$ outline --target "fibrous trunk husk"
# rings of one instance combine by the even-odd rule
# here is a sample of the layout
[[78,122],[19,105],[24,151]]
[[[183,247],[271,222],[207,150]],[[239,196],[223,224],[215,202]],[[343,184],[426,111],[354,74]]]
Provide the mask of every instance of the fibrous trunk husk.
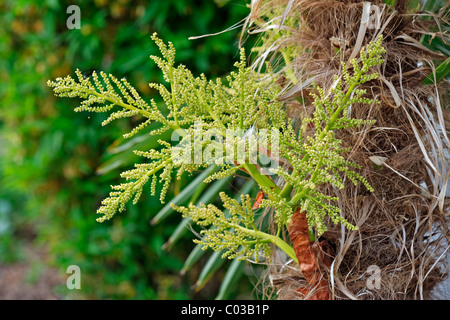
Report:
[[[330,299],[413,299],[450,298],[449,291],[437,296],[432,289],[446,277],[449,250],[450,142],[448,136],[449,112],[445,110],[448,82],[444,81],[436,85],[423,85],[422,81],[446,56],[425,47],[420,41],[423,35],[439,38],[448,45],[448,35],[445,30],[448,25],[448,6],[437,14],[408,10],[406,1],[397,1],[394,8],[381,1],[293,0],[253,0],[246,26],[249,32],[265,34],[265,49],[254,63],[257,69],[266,60],[276,63],[278,50],[295,45],[300,54],[278,73],[284,88],[280,96],[291,108],[290,116],[300,118],[312,114],[314,107],[308,97],[313,82],[326,89],[330,87],[334,75],[341,73],[341,62],[348,62],[365,45],[383,34],[383,46],[386,50],[385,61],[378,70],[380,78],[366,86],[369,98],[375,98],[381,102],[373,105],[353,104],[349,113],[355,118],[376,120],[376,124],[369,127],[343,131],[338,134],[344,145],[351,148],[347,157],[362,166],[361,173],[376,191],[372,193],[347,181],[344,189],[339,190],[330,186],[322,186],[328,194],[339,197],[339,205],[345,218],[360,228],[356,231],[349,231],[342,226],[329,223],[328,230],[319,241],[325,240],[334,251],[329,265],[323,264],[320,268],[321,279],[326,279]],[[308,287],[311,283],[301,266],[293,266],[292,262],[276,260],[269,272],[280,299],[304,299],[297,289]],[[369,8],[379,13],[379,25],[369,27],[362,18]],[[297,25],[288,35],[280,38],[278,32],[289,18],[296,19]],[[283,72],[288,69],[294,70],[295,82],[289,81]],[[272,17],[282,7],[282,14],[265,24],[265,17]],[[267,34],[272,32],[276,37],[272,44]]]

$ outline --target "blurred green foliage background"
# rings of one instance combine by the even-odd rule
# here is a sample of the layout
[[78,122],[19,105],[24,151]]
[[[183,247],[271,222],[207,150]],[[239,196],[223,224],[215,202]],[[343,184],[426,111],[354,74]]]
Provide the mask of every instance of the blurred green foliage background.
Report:
[[[49,263],[64,276],[68,265],[76,264],[82,269],[82,289],[74,295],[63,283],[55,289],[61,298],[110,299],[171,299],[214,298],[224,275],[222,270],[203,290],[197,292],[191,288],[208,259],[205,255],[195,268],[182,277],[179,273],[189,252],[194,248],[192,233],[188,232],[169,250],[164,250],[163,245],[176,229],[180,221],[180,216],[172,216],[152,227],[149,222],[162,207],[157,197],[146,196],[135,206],[129,206],[126,212],[103,224],[97,224],[95,212],[103,198],[109,193],[111,184],[116,184],[120,172],[132,166],[136,159],[131,153],[131,146],[122,142],[121,135],[132,125],[124,120],[102,128],[100,124],[108,115],[75,114],[76,101],[55,98],[46,84],[47,80],[73,73],[77,67],[89,77],[91,70],[101,70],[129,80],[148,101],[153,95],[148,86],[148,82],[162,82],[162,77],[148,56],[159,53],[149,37],[155,31],[165,41],[172,41],[177,49],[177,61],[186,65],[196,74],[203,72],[210,77],[221,76],[230,70],[238,52],[239,29],[211,37],[190,41],[187,37],[222,31],[244,18],[249,13],[244,0],[198,0],[130,1],[126,0],[64,1],[49,0],[43,1],[8,0],[0,2],[0,78],[0,264],[27,263],[23,248],[31,242],[34,247],[44,247],[48,252]],[[81,8],[81,29],[68,30],[66,8],[73,3]],[[224,298],[251,297],[252,285],[244,276],[237,289],[225,292]],[[186,176],[174,184],[168,195],[167,202],[196,177]],[[149,142],[138,137],[132,143],[148,147]],[[223,188],[237,189],[236,182],[229,181]],[[242,271],[243,265],[233,267]]]

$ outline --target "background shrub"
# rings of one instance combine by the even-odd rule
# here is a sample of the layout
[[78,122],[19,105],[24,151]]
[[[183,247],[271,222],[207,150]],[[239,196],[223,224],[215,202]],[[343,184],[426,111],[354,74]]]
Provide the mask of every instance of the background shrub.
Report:
[[[179,272],[188,253],[194,246],[189,234],[168,252],[161,248],[181,220],[177,215],[154,227],[149,225],[149,221],[162,207],[157,198],[148,196],[136,206],[129,206],[127,212],[106,223],[100,224],[95,221],[95,212],[101,200],[108,194],[110,185],[115,184],[121,169],[131,167],[135,159],[120,136],[131,125],[125,121],[106,127],[100,125],[106,115],[74,114],[75,101],[55,98],[46,84],[47,80],[66,75],[78,68],[88,77],[93,70],[103,70],[128,79],[148,101],[154,93],[148,88],[148,82],[162,82],[160,73],[148,57],[158,51],[149,37],[155,31],[162,39],[176,43],[178,63],[183,63],[196,73],[204,72],[210,77],[219,76],[228,71],[237,57],[238,29],[216,36],[190,41],[187,37],[221,31],[244,18],[248,13],[245,3],[239,0],[226,1],[194,0],[137,1],[117,0],[76,1],[81,10],[81,29],[69,30],[66,25],[68,1],[7,1],[0,3],[0,14],[3,26],[0,31],[0,97],[2,102],[0,117],[0,263],[27,262],[24,248],[30,241],[47,249],[50,264],[64,274],[68,265],[75,264],[81,267],[83,278],[83,289],[80,298],[182,299],[196,297],[213,297],[218,283],[212,284],[211,291],[205,290],[195,294],[188,284],[196,282],[179,277]],[[195,177],[186,176],[169,191],[167,202]],[[69,294],[64,284],[57,291],[63,297]],[[188,277],[196,277],[201,270],[193,270]],[[152,143],[141,139],[140,143]]]

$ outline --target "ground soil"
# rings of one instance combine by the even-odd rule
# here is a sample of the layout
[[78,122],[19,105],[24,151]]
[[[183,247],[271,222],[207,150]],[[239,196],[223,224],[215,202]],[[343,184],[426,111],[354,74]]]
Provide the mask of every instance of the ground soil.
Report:
[[24,257],[21,261],[9,264],[4,264],[0,263],[0,300],[50,300],[61,299],[62,297],[58,295],[55,289],[59,286],[64,285],[65,280],[58,271],[48,266],[45,251],[41,249],[37,249],[30,245],[24,249]]

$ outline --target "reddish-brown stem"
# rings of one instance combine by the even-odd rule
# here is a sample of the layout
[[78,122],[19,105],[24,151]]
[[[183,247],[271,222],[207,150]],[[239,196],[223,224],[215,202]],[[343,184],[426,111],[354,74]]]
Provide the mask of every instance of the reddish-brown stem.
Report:
[[306,287],[300,287],[297,291],[301,293],[305,299],[312,300],[329,300],[331,295],[327,281],[324,274],[320,268],[320,262],[324,262],[325,264],[329,264],[328,259],[321,249],[321,243],[318,247],[315,243],[310,241],[310,236],[308,230],[308,224],[306,214],[305,212],[301,212],[299,207],[294,214],[288,229],[290,237],[294,247],[294,251],[299,262],[300,269],[309,285]]

